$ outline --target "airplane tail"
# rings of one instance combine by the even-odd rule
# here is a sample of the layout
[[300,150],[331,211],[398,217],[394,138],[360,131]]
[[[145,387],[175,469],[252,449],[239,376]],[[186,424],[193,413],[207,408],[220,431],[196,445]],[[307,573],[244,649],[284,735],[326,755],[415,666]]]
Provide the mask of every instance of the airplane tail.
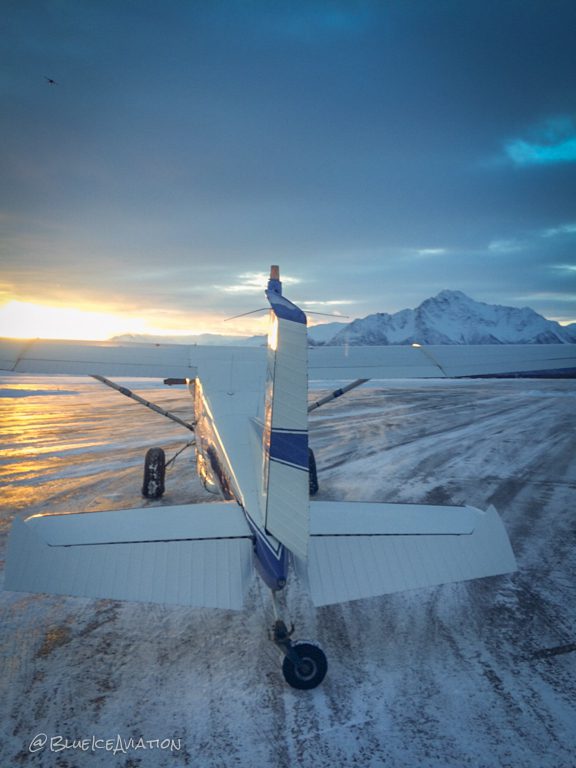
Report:
[[272,266],[266,295],[271,307],[271,323],[268,341],[268,362],[263,439],[265,512],[265,528],[297,556],[306,558],[309,533],[309,485],[307,385],[307,341],[306,314],[283,296],[278,267]]

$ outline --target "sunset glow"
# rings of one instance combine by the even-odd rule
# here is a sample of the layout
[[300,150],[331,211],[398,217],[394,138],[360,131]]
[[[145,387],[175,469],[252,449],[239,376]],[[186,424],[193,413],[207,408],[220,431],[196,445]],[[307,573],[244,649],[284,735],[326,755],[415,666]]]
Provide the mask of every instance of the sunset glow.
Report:
[[0,337],[101,341],[127,334],[179,338],[188,340],[195,335],[205,333],[235,335],[250,335],[267,333],[267,317],[248,317],[236,322],[224,322],[224,318],[208,314],[191,316],[184,312],[175,312],[168,315],[134,317],[128,314],[83,309],[75,307],[51,306],[38,303],[13,300],[0,306]]
[[23,338],[105,340],[116,334],[127,333],[144,333],[148,331],[144,321],[134,318],[126,318],[116,314],[83,310],[75,308],[47,306],[40,304],[15,301],[11,301],[0,307],[0,336]]

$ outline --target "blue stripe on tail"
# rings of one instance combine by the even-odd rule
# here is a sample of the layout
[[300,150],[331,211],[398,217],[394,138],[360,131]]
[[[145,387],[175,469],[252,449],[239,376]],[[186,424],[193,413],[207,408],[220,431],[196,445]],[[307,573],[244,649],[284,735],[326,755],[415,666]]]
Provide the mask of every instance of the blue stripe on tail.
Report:
[[272,428],[270,437],[269,456],[271,460],[287,464],[308,471],[308,432],[298,432]]

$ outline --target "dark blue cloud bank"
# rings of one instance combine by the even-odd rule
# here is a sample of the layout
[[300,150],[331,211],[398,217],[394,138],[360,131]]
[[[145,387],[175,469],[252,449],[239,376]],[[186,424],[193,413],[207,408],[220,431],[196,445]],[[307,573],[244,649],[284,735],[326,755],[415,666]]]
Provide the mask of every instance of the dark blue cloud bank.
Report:
[[356,316],[413,306],[444,287],[461,289],[477,299],[515,305],[527,304],[555,319],[576,320],[576,108],[574,92],[576,4],[559,0],[364,2],[163,2],[15,2],[6,4],[1,74],[2,286],[5,296],[103,303],[182,322],[182,314],[215,310],[227,315],[251,309],[259,299],[251,290],[226,291],[277,262],[294,281],[290,293],[297,301],[341,301],[341,310]]

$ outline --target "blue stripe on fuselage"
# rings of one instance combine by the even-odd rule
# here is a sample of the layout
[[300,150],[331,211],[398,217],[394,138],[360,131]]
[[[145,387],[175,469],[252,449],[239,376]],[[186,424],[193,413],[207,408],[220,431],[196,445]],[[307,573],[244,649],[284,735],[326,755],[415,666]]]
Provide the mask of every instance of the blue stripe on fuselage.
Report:
[[288,552],[282,544],[279,544],[278,549],[274,549],[271,542],[266,535],[245,511],[246,518],[254,536],[254,546],[255,566],[257,571],[267,586],[274,591],[283,589],[286,584],[288,576]]

